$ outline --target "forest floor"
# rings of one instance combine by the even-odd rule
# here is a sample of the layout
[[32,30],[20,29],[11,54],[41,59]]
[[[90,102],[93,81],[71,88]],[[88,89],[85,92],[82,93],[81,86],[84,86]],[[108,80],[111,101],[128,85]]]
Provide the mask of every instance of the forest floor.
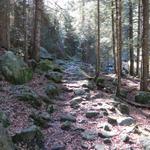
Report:
[[[121,102],[115,98],[114,93],[115,88],[112,83],[115,76],[111,75],[102,74],[101,77],[105,79],[105,88],[97,90],[97,89],[90,90],[85,86],[88,81],[85,76],[81,73],[80,68],[90,71],[90,65],[83,64],[79,61],[68,61],[65,68],[63,81],[61,85],[67,88],[55,101],[54,106],[55,111],[51,115],[51,120],[48,127],[46,129],[42,129],[44,136],[45,146],[46,150],[85,150],[83,149],[92,150],[106,150],[144,150],[145,143],[150,145],[150,110],[145,108],[136,107],[136,106],[125,103],[126,108],[127,112],[122,113],[119,109]],[[0,100],[0,109],[6,113],[9,117],[11,124],[9,130],[10,135],[14,135],[14,134],[31,125],[29,117],[33,111],[39,111],[43,112],[46,111],[46,105],[37,110],[32,108],[29,104],[19,101],[15,98],[11,92],[11,86],[8,82],[1,81]],[[139,83],[138,79],[133,79],[129,78],[122,80],[122,87],[128,92],[127,96],[128,100],[132,101],[134,99],[134,95],[137,91],[139,87]],[[30,86],[34,90],[41,95],[44,94],[43,88],[48,82],[44,75],[35,75],[32,81],[26,85]],[[60,118],[66,118],[63,120],[67,120],[70,122],[63,122]],[[120,125],[116,124],[120,119]]]

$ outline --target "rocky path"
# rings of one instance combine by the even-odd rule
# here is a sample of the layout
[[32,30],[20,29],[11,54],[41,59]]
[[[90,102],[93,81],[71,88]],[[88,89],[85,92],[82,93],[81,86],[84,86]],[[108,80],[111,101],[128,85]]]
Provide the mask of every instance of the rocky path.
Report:
[[60,98],[57,102],[55,107],[56,111],[52,114],[54,118],[50,128],[44,130],[46,138],[46,148],[49,150],[85,150],[83,149],[92,150],[145,150],[150,150],[150,121],[146,117],[139,113],[138,108],[132,107],[114,100],[114,96],[111,94],[96,90],[89,90],[88,86],[88,82],[85,78],[80,71],[80,67],[81,68],[85,67],[85,69],[90,71],[90,66],[83,65],[78,61],[71,61],[66,66],[63,84],[68,90],[60,96]]

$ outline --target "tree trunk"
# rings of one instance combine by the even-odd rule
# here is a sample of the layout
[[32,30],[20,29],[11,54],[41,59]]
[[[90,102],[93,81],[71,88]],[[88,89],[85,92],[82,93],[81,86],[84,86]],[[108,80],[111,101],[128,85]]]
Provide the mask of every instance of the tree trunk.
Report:
[[96,77],[99,75],[100,71],[100,0],[97,0],[97,13],[98,17],[97,22],[98,27],[97,28],[97,47],[96,58],[97,56],[96,61]]
[[43,1],[41,0],[36,0],[34,1],[35,5],[34,20],[33,36],[33,51],[32,56],[35,61],[39,62],[40,58],[39,54],[40,48],[41,31],[41,18],[43,6]]
[[134,58],[133,43],[133,9],[132,5],[133,5],[131,0],[129,0],[129,43],[130,57],[130,75],[133,76],[134,74]]
[[139,64],[140,59],[140,55],[141,41],[141,0],[139,0],[138,5],[138,31],[137,44],[137,54],[136,67],[136,74],[138,77],[139,73],[139,66],[140,62]]
[[116,69],[116,44],[115,37],[116,39],[115,34],[115,18],[114,17],[115,13],[115,9],[114,0],[112,0],[112,6],[111,4],[112,10],[112,45],[113,51],[114,65],[114,72],[116,73],[117,72]]
[[121,4],[121,0],[116,0],[116,31],[117,47],[117,83],[116,96],[120,96],[121,82],[121,70],[122,66],[121,57],[122,41],[122,23],[121,10],[122,10],[121,6],[122,8]]
[[10,1],[8,0],[1,0],[0,3],[0,32],[1,30],[0,37],[0,47],[5,47],[3,48],[9,49],[10,47]]
[[143,91],[147,91],[148,89],[148,80],[149,64],[149,0],[142,0],[143,8],[143,36],[142,40],[143,38],[142,47],[142,61],[143,61],[142,66],[143,70],[142,68],[142,73],[141,80],[140,89]]

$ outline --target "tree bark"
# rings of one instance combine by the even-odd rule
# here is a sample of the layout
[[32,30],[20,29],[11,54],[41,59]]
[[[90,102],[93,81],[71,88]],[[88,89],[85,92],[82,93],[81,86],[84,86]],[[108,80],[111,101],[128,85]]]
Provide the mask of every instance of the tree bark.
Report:
[[148,76],[149,68],[149,0],[142,0],[143,8],[143,35],[142,40],[143,38],[142,45],[142,62],[143,60],[142,67],[142,73],[141,80],[140,89],[143,91],[147,91],[148,89],[148,78],[149,74]]
[[3,48],[9,49],[10,47],[10,1],[8,0],[4,0],[0,1],[0,32],[1,30],[0,39],[0,47],[5,47]]
[[131,0],[129,0],[129,43],[130,57],[130,75],[133,76],[134,74],[134,58],[133,43],[133,9],[132,5],[133,5]]
[[100,0],[97,0],[97,13],[98,17],[97,22],[98,27],[97,28],[97,45],[96,58],[97,56],[96,61],[96,77],[99,75],[100,71]]
[[41,19],[43,7],[43,1],[41,0],[36,0],[34,1],[35,5],[35,9],[34,18],[34,22],[33,37],[33,51],[32,56],[35,61],[39,62],[40,58],[39,54],[40,48],[41,31]]
[[111,14],[112,12],[111,16],[112,14],[112,45],[113,51],[114,65],[114,72],[116,73],[117,72],[116,67],[116,43],[115,39],[116,41],[115,32],[115,18],[114,17],[115,13],[115,9],[114,0],[112,0],[112,5],[111,3],[112,10]]

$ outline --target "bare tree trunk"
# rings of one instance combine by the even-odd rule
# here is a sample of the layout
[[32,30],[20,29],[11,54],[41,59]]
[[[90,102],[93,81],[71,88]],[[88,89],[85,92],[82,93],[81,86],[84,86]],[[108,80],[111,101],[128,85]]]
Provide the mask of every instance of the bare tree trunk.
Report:
[[132,5],[133,5],[131,0],[129,0],[129,43],[130,57],[130,75],[133,76],[134,74],[134,58],[133,43],[133,9]]
[[120,96],[121,82],[121,72],[122,66],[121,57],[122,41],[122,20],[121,11],[122,9],[121,0],[116,0],[116,31],[117,47],[117,83],[116,96]]
[[148,80],[149,64],[149,0],[142,0],[143,8],[143,36],[142,40],[143,38],[142,47],[142,58],[143,62],[142,67],[143,68],[142,73],[141,80],[140,89],[143,91],[147,91],[148,89]]
[[23,45],[24,49],[24,55],[25,53],[24,58],[24,59],[27,63],[28,59],[28,38],[27,31],[28,33],[27,29],[28,31],[27,24],[27,19],[28,21],[27,17],[28,19],[27,12],[27,4],[26,0],[23,0],[23,26],[24,40],[24,47]]
[[140,55],[141,41],[141,0],[139,0],[138,5],[138,31],[137,44],[137,54],[136,67],[136,74],[138,77],[139,73],[139,67]]
[[36,0],[34,1],[35,5],[35,8],[34,21],[33,41],[33,51],[32,56],[35,61],[39,62],[40,58],[39,59],[40,55],[39,57],[40,46],[41,32],[41,17],[43,6],[43,1],[41,0]]
[[0,37],[0,46],[5,48],[8,49],[10,48],[10,1],[8,0],[1,0],[0,3],[0,32],[1,30]]
[[97,47],[96,58],[97,56],[96,61],[96,77],[99,75],[100,71],[100,0],[97,0],[97,12],[98,16],[97,23],[98,27],[97,28]]
[[116,43],[115,38],[116,40],[115,33],[115,18],[114,17],[115,13],[115,9],[114,0],[112,0],[112,6],[111,4],[112,8],[112,46],[113,50],[114,64],[114,68],[115,74],[117,72],[116,67]]

